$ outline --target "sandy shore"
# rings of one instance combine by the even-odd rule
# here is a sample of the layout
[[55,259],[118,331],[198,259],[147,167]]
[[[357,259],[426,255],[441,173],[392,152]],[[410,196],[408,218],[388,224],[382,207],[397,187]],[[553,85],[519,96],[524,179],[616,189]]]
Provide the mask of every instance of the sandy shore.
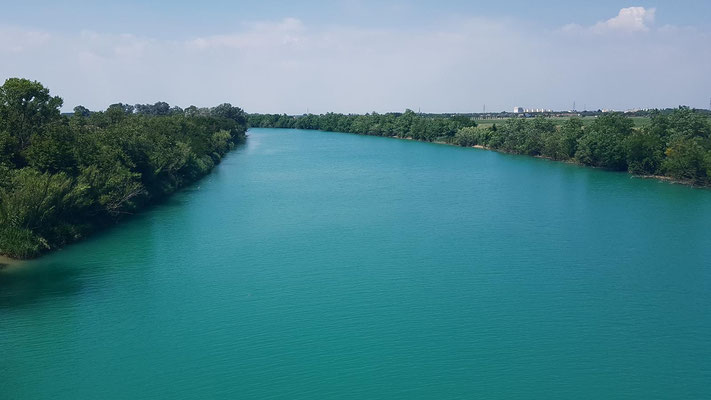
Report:
[[9,258],[5,256],[1,255],[0,256],[0,272],[4,270],[14,269],[15,267],[19,266],[22,262],[22,261]]

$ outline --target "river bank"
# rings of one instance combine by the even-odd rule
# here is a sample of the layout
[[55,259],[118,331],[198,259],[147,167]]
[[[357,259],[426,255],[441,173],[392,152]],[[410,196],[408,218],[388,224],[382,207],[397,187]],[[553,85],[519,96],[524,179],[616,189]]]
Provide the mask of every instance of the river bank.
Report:
[[2,272],[17,267],[21,262],[22,261],[18,260],[2,255],[0,255],[0,272]]
[[599,116],[589,123],[585,123],[579,118],[571,118],[562,123],[541,116],[534,118],[510,118],[489,126],[480,126],[471,118],[448,114],[424,115],[407,110],[403,113],[369,114],[333,114],[292,116],[271,114],[249,114],[249,125],[253,127],[304,129],[398,138],[495,150],[499,152],[545,158],[613,171],[625,171],[632,175],[665,176],[662,180],[697,187],[711,187],[711,122],[702,111],[681,107],[666,114],[656,114],[643,126],[637,126],[629,116],[621,113],[608,113]]
[[[690,180],[682,180],[667,176],[661,175],[639,175],[626,172],[629,175],[634,178],[647,179],[661,181],[672,184],[680,185],[703,189],[711,189],[711,187],[697,184]],[[412,137],[382,136],[387,138],[438,144],[457,147],[472,148],[490,151],[505,154],[526,156],[528,155],[504,151],[500,149],[496,149],[481,145],[462,146],[444,141],[429,141],[416,139]],[[575,165],[588,168],[600,169],[612,172],[623,172],[621,171],[615,171],[599,167],[590,166],[576,161],[572,159],[568,160],[559,160],[541,155],[537,155],[535,156],[528,156],[535,158]],[[362,134],[346,132],[338,132],[356,135],[362,135]],[[368,136],[376,136],[374,135],[365,135]]]
[[[693,187],[696,188],[701,188],[710,189],[710,186],[699,185],[690,180],[682,180],[667,176],[661,175],[643,175],[633,174],[629,172],[625,172],[632,177],[653,180],[663,181],[667,183]],[[599,167],[590,166],[576,161],[572,159],[568,160],[559,160],[541,155],[532,156],[532,157],[551,161],[564,163],[589,168],[600,169],[612,172],[624,172],[622,171],[615,171]],[[484,150],[493,151],[505,154],[522,155],[522,154],[513,153],[487,147],[480,145],[475,145],[470,147]],[[455,144],[443,142],[437,142],[437,143],[462,147]]]
[[[62,100],[58,97],[23,106],[31,94],[40,91],[50,93],[41,83],[18,78],[10,78],[0,88],[1,93],[13,93],[17,98],[3,100],[3,115],[18,115],[4,124],[2,131],[10,134],[4,140],[12,145],[0,146],[0,197],[3,209],[0,215],[0,253],[16,259],[31,259],[82,239],[145,209],[207,175],[231,149],[246,140],[246,115],[243,110],[226,103],[208,109],[186,110],[163,103],[148,104],[126,107],[116,104],[103,111],[62,114],[59,109]],[[27,132],[44,132],[54,126],[66,127],[61,135],[31,135]],[[35,115],[48,114],[35,122]],[[31,125],[17,122],[34,120]]]
[[[662,181],[667,183],[686,186],[703,189],[711,189],[711,187],[704,185],[700,185],[691,180],[684,180],[662,175],[640,175],[627,172],[626,173],[634,178],[648,179]],[[492,151],[504,154],[506,154],[526,156],[528,155],[504,151],[500,149],[496,149],[481,145],[465,146],[461,146],[456,144],[443,141],[434,141],[430,142],[422,140],[415,139],[411,137],[384,136],[388,138],[408,140],[452,146],[457,147],[473,148],[483,150]],[[537,158],[557,162],[581,166],[582,167],[600,169],[612,172],[624,172],[622,171],[616,171],[598,167],[583,164],[573,159],[565,160],[559,160],[549,157],[541,155],[537,155],[535,156],[527,156],[529,157]],[[361,135],[356,133],[352,133],[350,134]]]

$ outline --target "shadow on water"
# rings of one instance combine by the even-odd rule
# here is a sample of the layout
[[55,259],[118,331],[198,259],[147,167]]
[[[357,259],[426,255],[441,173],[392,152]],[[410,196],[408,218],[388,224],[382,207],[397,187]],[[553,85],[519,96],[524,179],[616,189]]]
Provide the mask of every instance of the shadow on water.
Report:
[[0,271],[0,309],[4,309],[30,306],[59,298],[78,294],[82,289],[82,283],[79,277],[81,271],[62,263],[50,263],[36,268],[32,265],[18,266],[13,270]]

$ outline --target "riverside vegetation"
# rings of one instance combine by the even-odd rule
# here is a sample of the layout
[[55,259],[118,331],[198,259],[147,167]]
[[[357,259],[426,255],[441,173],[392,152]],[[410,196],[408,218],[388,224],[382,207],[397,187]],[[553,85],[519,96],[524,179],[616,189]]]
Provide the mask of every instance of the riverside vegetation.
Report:
[[118,103],[101,112],[92,112],[78,105],[71,116],[61,115],[62,99],[52,95],[40,83],[11,77],[0,88],[0,253],[16,258],[29,258],[79,239],[98,228],[110,225],[205,175],[235,144],[245,140],[247,126],[310,129],[404,138],[466,146],[479,146],[512,153],[544,157],[641,175],[664,177],[696,185],[711,186],[711,125],[708,118],[698,111],[682,107],[670,113],[652,113],[648,124],[638,129],[629,117],[613,113],[602,115],[586,126],[579,118],[572,118],[559,125],[543,117],[531,119],[512,118],[488,127],[479,127],[472,118],[461,116],[421,116],[408,109],[405,113],[353,115],[336,114],[293,116],[266,114],[246,115],[241,109],[225,104],[209,109],[171,107],[165,102],[135,106]]
[[260,127],[309,129],[412,139],[431,142],[439,142],[462,146],[478,146],[510,153],[546,157],[554,160],[575,162],[580,164],[646,176],[653,176],[701,186],[711,186],[711,120],[699,110],[681,107],[670,112],[651,112],[649,123],[636,129],[633,119],[620,113],[606,113],[599,116],[590,124],[584,124],[580,118],[573,117],[558,125],[550,119],[540,116],[532,119],[512,118],[488,127],[477,126],[476,122],[466,117],[422,116],[410,110],[400,113],[353,115],[335,114],[292,116],[273,114],[253,114],[249,116],[249,126]]
[[54,96],[38,82],[11,77],[0,88],[0,253],[15,258],[29,258],[79,239],[98,228],[113,224],[123,216],[134,213],[208,173],[235,144],[246,138],[247,116],[241,109],[226,103],[210,109],[192,106],[183,110],[163,102],[135,106],[118,103],[101,112],[91,112],[83,106],[77,106],[72,116],[61,115],[62,98]]

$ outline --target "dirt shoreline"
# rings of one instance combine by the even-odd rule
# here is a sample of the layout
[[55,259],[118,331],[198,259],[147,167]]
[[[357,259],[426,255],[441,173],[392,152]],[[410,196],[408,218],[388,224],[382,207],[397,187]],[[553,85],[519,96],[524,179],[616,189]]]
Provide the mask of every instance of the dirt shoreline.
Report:
[[6,271],[15,268],[22,263],[22,260],[18,260],[10,258],[6,256],[0,255],[0,272]]

